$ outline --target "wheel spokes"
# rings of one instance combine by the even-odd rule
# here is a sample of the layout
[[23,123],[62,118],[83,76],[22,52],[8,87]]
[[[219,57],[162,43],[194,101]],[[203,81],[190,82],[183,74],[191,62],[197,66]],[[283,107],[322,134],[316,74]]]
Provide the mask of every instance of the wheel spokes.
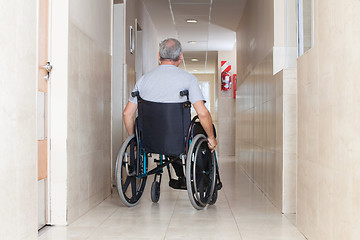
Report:
[[136,188],[136,178],[134,177],[132,177],[131,182],[132,199],[135,200],[136,198],[136,191],[137,193]]
[[131,177],[127,177],[123,186],[123,192],[125,193],[126,192],[131,181]]
[[135,141],[132,141],[130,145],[130,163],[132,167],[135,163],[136,156],[135,151]]
[[204,181],[202,176],[200,176],[199,179],[198,183],[199,187],[199,192],[200,198],[199,198],[201,202],[204,202],[204,196],[205,198],[204,193]]
[[137,180],[136,173],[138,161],[137,160],[138,154],[137,141],[135,135],[133,135],[128,137],[122,145],[119,152],[117,157],[116,168],[116,179],[117,189],[120,197],[124,204],[128,206],[135,206],[138,202],[142,195],[146,182],[146,177],[141,178]]

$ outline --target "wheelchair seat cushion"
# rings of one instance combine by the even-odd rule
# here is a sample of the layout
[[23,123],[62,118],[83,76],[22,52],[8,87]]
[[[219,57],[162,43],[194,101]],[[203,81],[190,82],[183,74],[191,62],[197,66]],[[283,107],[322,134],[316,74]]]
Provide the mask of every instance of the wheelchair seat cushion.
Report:
[[185,152],[185,138],[191,119],[190,108],[184,107],[184,103],[159,103],[142,100],[138,105],[138,131],[140,134],[142,148],[148,153],[154,153],[163,154],[169,156],[178,156]]

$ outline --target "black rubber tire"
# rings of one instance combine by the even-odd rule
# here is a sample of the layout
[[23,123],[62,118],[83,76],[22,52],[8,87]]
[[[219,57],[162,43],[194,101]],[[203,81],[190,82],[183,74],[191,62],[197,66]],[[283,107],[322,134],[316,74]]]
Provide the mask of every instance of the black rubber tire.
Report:
[[[197,163],[197,156],[202,150],[209,151],[207,144],[207,140],[206,136],[202,134],[197,134],[192,140],[187,154],[186,163],[186,178],[187,188],[189,199],[192,205],[195,209],[200,210],[204,209],[211,199],[215,188],[216,178],[216,171],[215,156],[212,152],[210,162],[212,167],[210,171],[204,172]],[[205,183],[205,179],[208,179],[209,182]],[[201,186],[197,184],[200,182]]]
[[135,134],[129,136],[122,145],[117,156],[115,172],[116,184],[117,188],[120,198],[125,205],[131,207],[136,205],[139,201],[143,193],[146,183],[146,177],[140,178],[136,178],[136,176],[127,176],[126,169],[124,161],[130,157],[129,170],[131,173],[136,167],[136,160],[137,152],[134,152],[137,144]]
[[151,198],[152,202],[157,203],[159,201],[160,195],[160,186],[159,182],[155,181],[152,183],[151,190]]

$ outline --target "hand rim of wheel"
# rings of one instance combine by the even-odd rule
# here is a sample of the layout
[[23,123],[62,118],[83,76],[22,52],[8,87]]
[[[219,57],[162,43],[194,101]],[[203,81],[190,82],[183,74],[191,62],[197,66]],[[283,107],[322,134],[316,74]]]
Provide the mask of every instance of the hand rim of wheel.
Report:
[[[191,170],[191,166],[194,149],[196,147],[200,145],[205,141],[207,140],[206,136],[202,134],[198,134],[192,139],[187,156],[186,169],[186,179],[188,195],[191,203],[195,209],[200,210],[201,210],[206,207],[206,206],[211,199],[209,196],[207,203],[203,203],[202,201],[198,201],[198,199],[195,199],[193,188],[191,180],[192,180],[191,175],[192,171]],[[210,195],[211,197],[215,188],[216,178],[216,171],[217,170],[213,169],[212,174],[213,180],[211,184],[211,188]],[[214,153],[211,153],[211,158],[212,164],[215,168],[216,167],[215,162],[215,158]],[[197,153],[199,149],[197,147],[196,151]],[[197,140],[201,139],[200,142]],[[196,173],[195,176],[196,178]]]

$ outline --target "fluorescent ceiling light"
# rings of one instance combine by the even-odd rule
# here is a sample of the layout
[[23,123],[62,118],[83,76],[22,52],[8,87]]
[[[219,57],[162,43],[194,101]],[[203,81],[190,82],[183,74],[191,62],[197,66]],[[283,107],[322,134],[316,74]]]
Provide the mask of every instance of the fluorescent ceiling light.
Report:
[[191,61],[194,62],[198,62],[200,60],[196,58],[192,58]]
[[199,22],[195,19],[187,19],[186,22],[189,23],[196,23]]
[[188,41],[189,44],[196,44],[198,42],[196,41]]
[[196,72],[199,70],[195,69],[192,71]]

